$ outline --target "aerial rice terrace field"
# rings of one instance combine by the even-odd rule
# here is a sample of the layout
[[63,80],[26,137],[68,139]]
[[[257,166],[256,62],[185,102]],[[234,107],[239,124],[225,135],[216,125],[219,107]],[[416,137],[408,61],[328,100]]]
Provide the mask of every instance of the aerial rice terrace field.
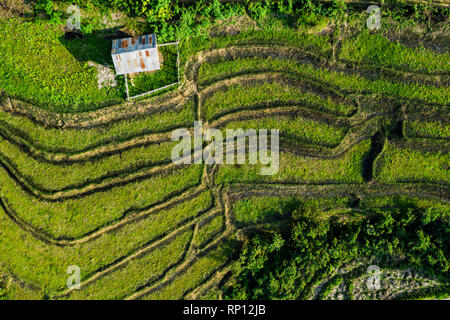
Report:
[[[386,264],[385,277],[399,282],[408,263],[413,261],[415,276],[398,291],[386,290],[376,296],[361,289],[370,259],[368,253],[343,258],[327,270],[313,270],[299,297],[307,299],[444,298],[450,294],[448,243],[450,167],[449,145],[450,55],[448,48],[437,52],[428,47],[407,45],[388,37],[388,23],[378,33],[365,30],[365,14],[349,14],[348,22],[334,25],[330,22],[320,33],[285,27],[247,28],[228,34],[180,42],[181,84],[173,90],[134,101],[124,101],[122,82],[117,89],[92,90],[96,85],[89,76],[80,71],[84,66],[74,59],[63,75],[69,83],[71,73],[81,72],[89,85],[73,88],[69,96],[49,88],[36,95],[40,88],[26,63],[20,66],[25,72],[11,71],[16,60],[2,56],[12,50],[7,44],[0,44],[0,139],[0,299],[190,299],[255,298],[259,296],[230,294],[226,287],[233,287],[237,257],[243,245],[256,231],[283,232],[294,221],[312,212],[317,221],[337,221],[345,227],[381,212],[403,212],[405,207],[427,213],[434,209],[444,231],[432,247],[441,250],[440,261],[435,263],[425,255],[404,264]],[[192,130],[195,120],[203,122],[204,128],[233,129],[280,129],[280,167],[276,175],[262,176],[259,165],[202,164],[176,165],[171,160],[171,152],[176,142],[171,141],[172,131],[181,128]],[[58,28],[45,21],[36,25],[11,16],[0,21],[0,32],[28,24],[48,37]],[[81,268],[81,289],[66,288],[67,268],[72,264]],[[71,59],[58,40],[52,39],[50,49],[65,59]],[[38,58],[33,50],[30,62]]]

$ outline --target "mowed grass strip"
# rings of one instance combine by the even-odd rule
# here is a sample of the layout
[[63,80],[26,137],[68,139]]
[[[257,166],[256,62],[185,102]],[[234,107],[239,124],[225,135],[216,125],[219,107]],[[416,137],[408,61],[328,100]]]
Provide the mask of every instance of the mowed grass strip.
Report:
[[[329,212],[334,209],[346,207],[349,200],[347,197],[339,197],[312,199],[305,199],[298,196],[281,197],[269,196],[254,196],[241,199],[233,203],[233,216],[238,226],[242,227],[254,224],[275,222],[281,220],[291,219],[293,212],[300,207],[302,207],[306,213],[309,208],[320,208],[325,212]],[[298,215],[303,212],[297,212]]]
[[196,39],[196,41],[191,41],[183,42],[181,47],[182,57],[182,63],[191,57],[201,51],[234,46],[244,46],[263,45],[282,44],[298,48],[315,56],[324,58],[328,58],[332,50],[332,45],[329,40],[329,36],[308,33],[281,27],[279,28],[266,28],[263,27],[258,30],[253,29],[245,30],[234,35],[228,35],[225,37],[210,37],[203,39]]
[[375,175],[376,179],[385,182],[419,182],[442,183],[449,184],[450,180],[448,173],[448,169],[450,165],[450,154],[439,152],[434,153],[423,151],[409,149],[400,147],[391,143],[387,142],[379,158],[377,158],[375,165]]
[[21,219],[55,238],[70,239],[77,238],[100,227],[116,221],[126,215],[134,213],[141,208],[145,208],[168,198],[200,183],[202,169],[201,165],[193,165],[186,168],[181,168],[171,172],[127,184],[123,186],[117,186],[111,189],[60,202],[50,202],[40,200],[28,194],[7,176],[4,170],[0,170],[0,179],[2,186],[1,195]]
[[[105,233],[89,242],[62,247],[44,243],[9,219],[2,209],[0,209],[0,228],[1,232],[0,243],[2,247],[0,254],[0,261],[8,265],[8,269],[25,282],[45,289],[47,294],[60,292],[66,290],[66,281],[68,276],[66,270],[68,265],[78,265],[81,269],[82,282],[88,279],[99,270],[106,266],[113,264],[121,259],[149,246],[161,237],[181,228],[191,221],[205,212],[214,204],[209,191],[205,191],[193,198],[169,208],[153,213],[142,219],[137,219],[111,232]],[[99,295],[115,294],[114,292],[108,293],[108,288],[96,287]],[[85,287],[90,290],[90,285]],[[95,287],[95,281],[91,284]]]
[[19,136],[39,150],[44,150],[48,152],[60,152],[70,154],[76,153],[88,149],[105,145],[115,141],[122,142],[147,133],[169,131],[175,128],[185,126],[192,126],[195,118],[194,111],[194,102],[188,101],[181,110],[170,110],[157,114],[143,118],[116,122],[106,127],[95,128],[86,130],[47,128],[37,125],[27,118],[12,115],[12,114],[0,111],[0,119],[4,121],[8,126],[6,129],[0,122],[0,128],[5,129],[8,134]]
[[77,188],[88,183],[97,183],[105,181],[112,177],[126,176],[144,168],[149,168],[171,162],[171,150],[175,146],[175,142],[167,142],[139,147],[93,161],[63,165],[57,165],[39,161],[27,155],[16,146],[5,140],[0,140],[0,160],[11,164],[10,167],[14,167],[21,176],[34,185],[46,190],[56,190]]
[[11,278],[7,271],[9,267],[3,266],[0,261],[0,277],[2,278],[2,282],[0,285],[0,301],[5,300],[42,300],[42,293],[31,288],[23,285],[23,283],[18,279]]
[[392,196],[368,195],[362,197],[358,207],[365,209],[380,208],[394,208],[400,205],[410,206],[414,206],[425,210],[428,208],[432,208],[437,209],[450,214],[450,205],[447,203],[438,199],[424,198],[412,196],[400,196],[396,195]]
[[437,121],[431,122],[427,121],[407,120],[404,123],[405,128],[404,129],[405,135],[409,137],[426,138],[450,139],[450,126],[448,123],[438,122]]
[[[254,58],[238,58],[230,61],[208,64],[203,64],[199,72],[199,78],[201,82],[211,82],[238,74],[258,71],[263,72],[270,70],[275,71],[291,72],[297,74],[296,78],[301,79],[305,79],[325,88],[330,88],[334,90],[339,90],[343,93],[366,94],[378,94],[382,96],[389,96],[401,99],[410,99],[422,101],[431,104],[435,103],[443,105],[447,104],[450,99],[450,91],[447,87],[439,88],[418,84],[408,84],[394,81],[396,79],[387,79],[383,78],[375,80],[370,79],[362,75],[354,74],[349,74],[339,71],[335,71],[324,68],[316,68],[315,66],[307,64],[299,64],[298,62],[271,58],[266,59]],[[342,108],[335,111],[350,112]]]
[[300,116],[277,116],[260,119],[238,121],[234,121],[226,125],[226,129],[237,129],[242,128],[243,130],[252,129],[256,130],[267,129],[267,130],[276,129],[280,130],[281,137],[290,140],[297,141],[299,139],[306,143],[323,145],[331,147],[338,145],[343,140],[348,129],[344,127],[333,126],[304,118]]
[[266,83],[257,85],[245,84],[235,84],[227,88],[223,91],[216,92],[213,96],[206,98],[202,109],[207,120],[216,119],[221,115],[240,110],[251,109],[260,105],[270,105],[272,101],[274,107],[284,103],[289,104],[294,103],[314,111],[319,111],[334,110],[338,109],[337,104],[330,98],[326,99],[305,91],[300,88],[280,84],[276,83]]
[[222,245],[213,247],[194,261],[195,262],[171,281],[165,283],[166,285],[151,293],[139,298],[146,300],[155,300],[180,299],[191,290],[195,289],[199,285],[208,279],[212,275],[214,271],[219,270],[229,259],[226,246]]
[[[412,71],[443,72],[449,72],[449,57],[448,53],[438,54],[422,46],[410,48],[398,42],[394,42],[379,34],[375,34],[371,33],[367,30],[362,30],[358,36],[344,39],[342,45],[341,53],[338,58],[356,62],[362,62],[369,66],[383,66],[389,68],[397,68],[403,71],[405,67]],[[297,48],[317,57],[327,58],[331,55],[332,49],[332,45],[328,35],[324,35],[303,33],[296,30],[280,28],[275,30],[268,30],[263,28],[262,30],[253,30],[241,33],[226,39],[217,38],[202,42],[189,43],[190,51],[194,52],[193,47],[196,51],[234,45],[258,45],[282,44]]]
[[239,226],[241,226],[258,223],[278,220],[284,218],[289,218],[289,208],[298,202],[293,198],[289,197],[285,198],[277,197],[252,197],[236,201],[233,204],[233,216]]
[[167,244],[164,244],[147,254],[136,258],[131,261],[124,267],[118,269],[97,280],[90,285],[80,290],[74,290],[68,298],[74,300],[120,299],[128,295],[137,290],[141,287],[156,280],[163,275],[166,270],[181,262],[191,240],[193,231],[191,229],[178,236]]
[[[207,98],[203,107],[206,119],[215,118],[219,114],[236,109],[254,105],[260,103],[274,101],[291,102],[295,101],[314,111],[329,112],[340,115],[347,115],[354,111],[355,107],[349,104],[340,103],[334,100],[331,96],[324,92],[322,96],[317,95],[302,88],[290,85],[275,82],[269,83],[265,83],[261,85],[241,84],[237,83],[227,88],[223,91],[215,93],[212,97]],[[231,77],[235,72],[244,70],[234,67],[243,62],[240,60],[236,61],[232,61],[214,64],[203,64],[200,70],[209,67],[211,74],[218,75],[224,75],[229,74]],[[265,60],[257,59],[241,59],[246,60],[242,66],[248,73],[254,69],[274,63],[272,59]],[[284,72],[284,65],[278,65],[278,68],[274,67],[273,70]],[[281,60],[275,60],[281,63]]]
[[207,218],[199,222],[199,225],[195,236],[193,240],[193,243],[196,248],[200,249],[207,245],[211,241],[218,237],[224,229],[225,225],[225,220],[224,216],[221,212],[220,214],[216,216],[211,218]]
[[370,140],[365,140],[352,147],[341,157],[334,159],[326,159],[303,157],[284,152],[280,152],[279,157],[279,171],[273,175],[261,175],[261,171],[262,165],[259,163],[255,165],[248,164],[248,157],[245,165],[225,164],[221,166],[216,175],[215,180],[216,183],[225,185],[237,183],[303,183],[307,184],[346,183],[363,183],[362,171],[363,159],[370,147]]
[[363,30],[356,38],[352,37],[343,40],[340,52],[339,58],[355,62],[361,64],[376,66],[382,66],[390,68],[395,68],[404,71],[414,71],[418,72],[425,71],[429,73],[441,73],[450,71],[450,54],[446,53],[438,54],[422,46],[412,48],[408,48],[403,44],[391,41],[380,34],[374,34],[367,30]]

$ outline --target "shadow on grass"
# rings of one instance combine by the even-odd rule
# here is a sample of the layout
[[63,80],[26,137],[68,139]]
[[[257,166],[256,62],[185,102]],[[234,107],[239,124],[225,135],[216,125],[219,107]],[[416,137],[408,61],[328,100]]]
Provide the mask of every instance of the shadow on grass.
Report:
[[89,34],[82,34],[79,32],[72,32],[66,31],[65,35],[61,36],[59,40],[78,61],[83,62],[91,61],[97,63],[113,67],[112,56],[111,58],[112,40],[116,39],[128,37],[131,35],[119,30],[122,27],[117,27],[115,28],[96,30]]

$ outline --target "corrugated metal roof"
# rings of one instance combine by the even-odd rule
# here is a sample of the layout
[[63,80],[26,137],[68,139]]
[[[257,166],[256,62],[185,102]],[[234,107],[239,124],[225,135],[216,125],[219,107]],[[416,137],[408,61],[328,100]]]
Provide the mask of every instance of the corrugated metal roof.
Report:
[[145,35],[120,39],[113,40],[112,49],[115,49],[115,53],[127,52],[152,48],[156,48],[156,34],[148,34],[150,35]]
[[112,57],[117,75],[159,70],[160,68],[159,58],[156,43],[156,36],[154,33],[149,35],[144,35],[140,36],[113,40],[112,47]]

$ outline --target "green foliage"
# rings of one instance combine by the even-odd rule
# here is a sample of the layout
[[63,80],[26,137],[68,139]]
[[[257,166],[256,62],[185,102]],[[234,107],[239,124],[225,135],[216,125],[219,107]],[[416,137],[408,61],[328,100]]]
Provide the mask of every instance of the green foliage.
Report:
[[222,3],[218,0],[208,1],[195,1],[195,3],[179,3],[178,1],[164,0],[141,0],[137,1],[131,0],[115,0],[111,1],[101,0],[89,1],[97,6],[103,6],[122,11],[131,16],[135,16],[143,17],[146,21],[146,28],[158,34],[158,38],[160,42],[166,42],[178,39],[184,40],[193,36],[207,38],[207,29],[218,21],[243,13],[243,6],[238,3]]
[[270,8],[271,4],[269,0],[265,0],[263,1],[248,1],[247,7],[247,11],[252,19],[259,21],[267,17],[270,12]]
[[297,13],[300,16],[297,22],[299,25],[315,26],[326,23],[326,18],[341,20],[347,8],[345,4],[342,0],[334,0],[329,3],[315,3],[310,0],[306,0],[303,5],[297,9]]
[[3,283],[0,282],[0,300],[8,300],[8,297],[7,292],[5,288],[3,288]]
[[46,15],[52,22],[56,23],[60,23],[60,21],[61,13],[55,10],[55,6],[53,1],[49,0],[38,0],[35,5],[34,8],[35,13],[42,13]]
[[[293,222],[288,232],[278,233],[257,233],[244,243],[238,262],[235,266],[236,282],[226,290],[226,299],[305,299],[316,282],[328,276],[340,266],[351,261],[367,258],[380,258],[388,256],[404,256],[407,264],[415,268],[425,270],[442,278],[445,283],[450,280],[448,274],[450,266],[448,249],[450,242],[449,216],[447,212],[437,209],[420,209],[409,203],[403,203],[397,207],[365,213],[367,218],[349,222],[344,224],[334,219],[320,221],[315,218],[317,212],[305,212],[298,220]],[[343,280],[337,276],[331,285],[335,286]]]
[[450,9],[445,7],[433,6],[431,2],[429,3],[420,3],[408,4],[396,1],[388,1],[388,5],[383,6],[383,10],[381,12],[384,17],[389,17],[399,22],[404,23],[422,23],[426,25],[429,31],[433,31],[432,21],[438,21],[444,19],[448,19],[450,13]]
[[88,24],[82,24],[81,26],[81,30],[83,34],[91,34],[94,30],[94,25],[90,23]]
[[326,284],[320,293],[319,298],[323,300],[324,299],[330,294],[333,289],[341,284],[344,280],[342,276],[335,276],[328,282]]

